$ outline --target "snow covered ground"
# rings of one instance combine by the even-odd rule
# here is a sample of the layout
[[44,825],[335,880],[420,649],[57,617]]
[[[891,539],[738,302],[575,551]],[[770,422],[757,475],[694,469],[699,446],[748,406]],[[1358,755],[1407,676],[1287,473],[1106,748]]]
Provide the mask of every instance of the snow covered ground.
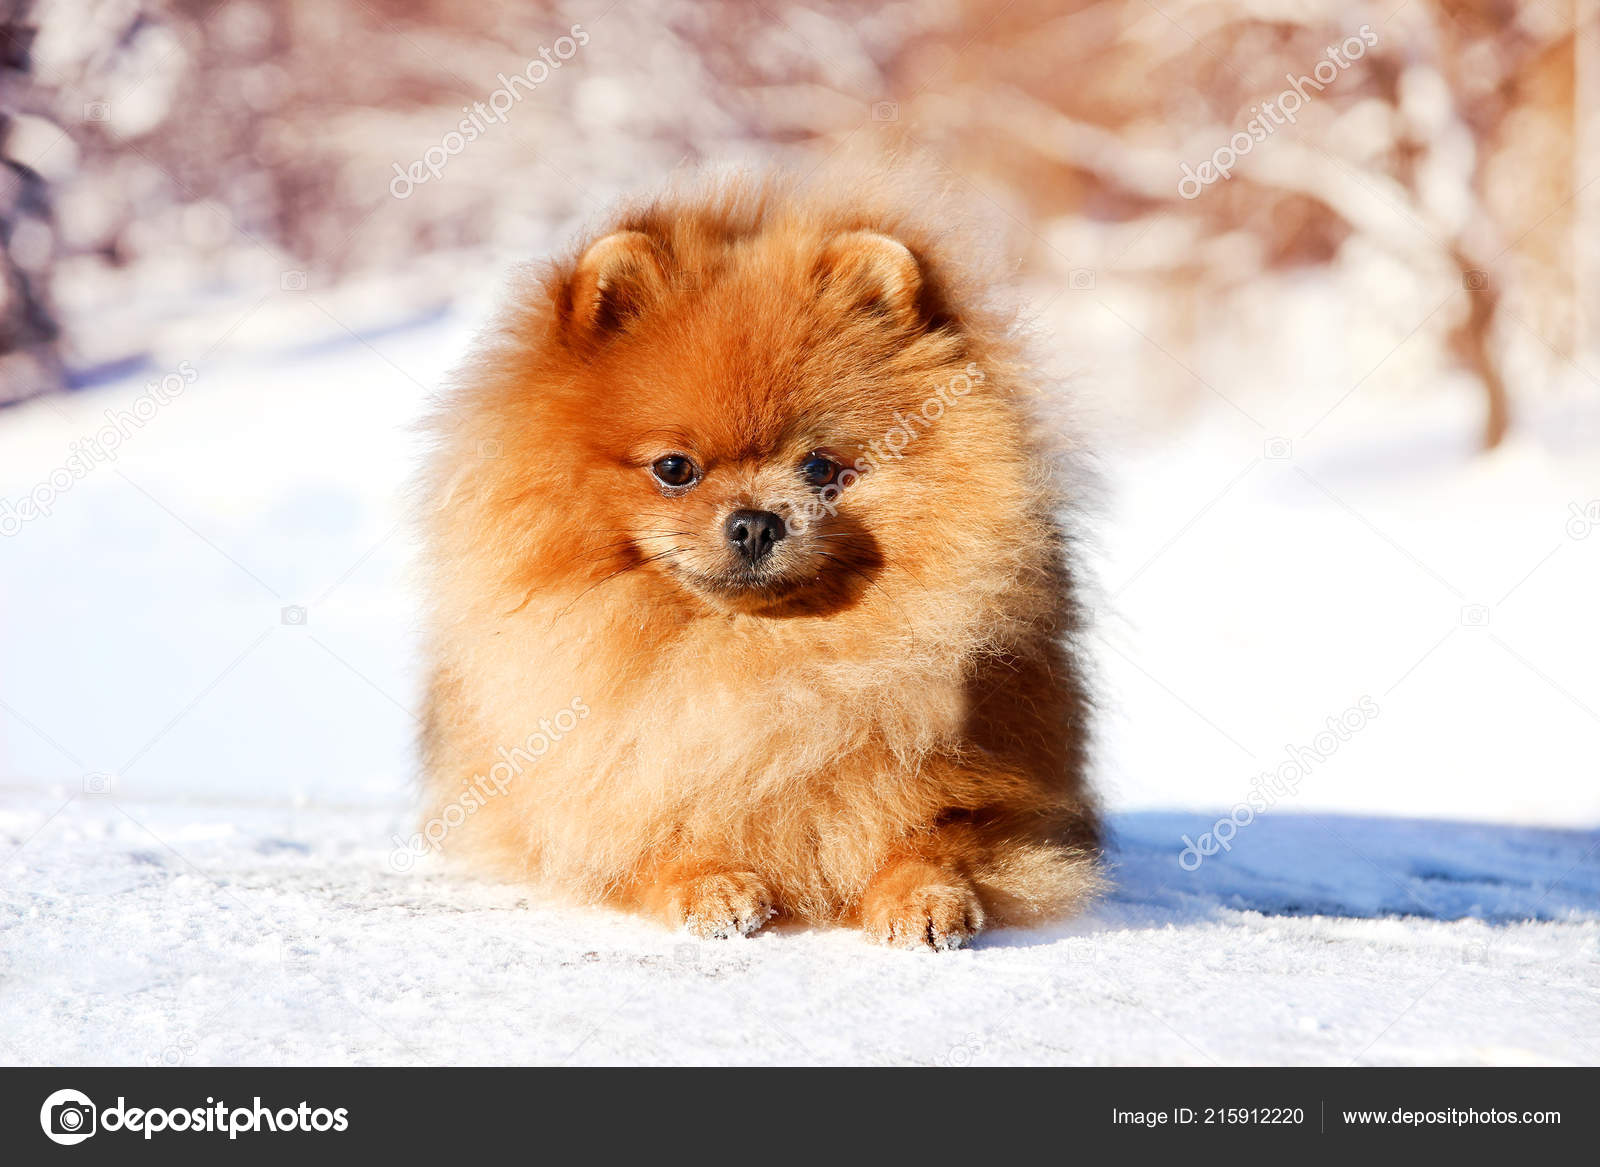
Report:
[[[1117,891],[1087,918],[1039,931],[987,934],[973,950],[937,957],[878,951],[847,931],[776,929],[746,941],[700,944],[612,913],[556,909],[427,863],[395,871],[389,836],[408,828],[417,682],[400,485],[415,459],[408,424],[467,338],[466,313],[347,333],[361,306],[311,293],[208,321],[189,350],[124,382],[5,412],[0,427],[0,1062],[119,1063],[1600,1063],[1600,488],[1594,408],[1537,407],[1517,441],[1491,458],[1471,458],[1472,401],[1459,387],[1380,406],[1372,382],[1318,421],[1362,373],[1329,365],[1290,400],[1228,383],[1233,404],[1178,437],[1114,442],[1103,461],[1110,487],[1097,564],[1104,591],[1098,644],[1108,707],[1098,771],[1117,833]],[[5,518],[116,410],[141,410],[119,451],[54,496],[49,516]],[[194,380],[153,410],[138,398],[187,359]]]

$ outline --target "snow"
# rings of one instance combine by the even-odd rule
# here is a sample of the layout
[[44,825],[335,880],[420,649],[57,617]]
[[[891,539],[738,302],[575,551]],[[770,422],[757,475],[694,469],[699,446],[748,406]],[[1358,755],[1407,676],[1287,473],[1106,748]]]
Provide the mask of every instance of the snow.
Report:
[[[1472,458],[1470,399],[1455,386],[1377,407],[1365,389],[1318,422],[1354,377],[1281,401],[1228,384],[1247,416],[1221,406],[1178,436],[1115,437],[1101,461],[1109,482],[1096,559],[1106,714],[1096,773],[1113,816],[1117,889],[1087,917],[1042,929],[987,933],[969,951],[920,955],[877,949],[850,931],[770,926],[752,937],[700,942],[612,912],[557,907],[429,861],[396,871],[390,836],[409,831],[418,678],[401,486],[416,458],[410,423],[469,337],[471,310],[353,337],[329,322],[360,314],[313,291],[220,315],[209,340],[136,378],[0,414],[0,500],[17,500],[186,355],[197,377],[38,517],[0,544],[0,1061],[24,1063],[821,1063],[1600,1063],[1600,637],[1599,580],[1600,458],[1561,406],[1534,407],[1518,439],[1493,457]],[[1208,833],[1229,849],[1182,857]]]

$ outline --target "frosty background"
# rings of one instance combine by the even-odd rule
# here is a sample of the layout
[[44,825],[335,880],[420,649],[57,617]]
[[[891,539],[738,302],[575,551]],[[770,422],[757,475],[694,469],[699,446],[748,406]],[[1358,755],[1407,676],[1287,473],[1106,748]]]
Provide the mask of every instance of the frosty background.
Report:
[[[1600,148],[1600,4],[1593,0],[1124,0],[958,4],[214,2],[0,2],[0,632],[0,1061],[29,1063],[840,1062],[1600,1062]],[[472,334],[508,265],[561,247],[615,197],[697,164],[785,161],[806,174],[834,154],[913,150],[993,228],[1029,296],[1033,329],[1094,440],[1107,487],[1095,556],[1105,713],[1097,774],[1117,830],[1118,891],[1090,917],[1040,932],[1000,932],[942,960],[875,950],[850,933],[784,930],[737,944],[693,944],[631,918],[553,910],[395,849],[410,831],[417,680],[402,487],[418,454],[411,424]]]

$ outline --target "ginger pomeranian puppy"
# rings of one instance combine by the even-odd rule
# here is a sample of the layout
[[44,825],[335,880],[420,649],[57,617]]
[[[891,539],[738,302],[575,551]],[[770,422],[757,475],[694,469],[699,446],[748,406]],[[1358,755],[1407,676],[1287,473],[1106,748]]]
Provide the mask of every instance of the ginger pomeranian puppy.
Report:
[[1085,783],[1088,696],[1073,645],[1080,627],[1061,493],[1035,416],[1036,386],[985,280],[891,180],[857,184],[833,201],[771,177],[717,181],[625,210],[570,258],[523,277],[434,420],[438,448],[426,481],[432,681],[424,730],[430,842],[580,899],[636,909],[709,938],[751,933],[772,918],[846,922],[894,946],[955,949],[987,927],[1072,912],[1098,887],[1098,826]]

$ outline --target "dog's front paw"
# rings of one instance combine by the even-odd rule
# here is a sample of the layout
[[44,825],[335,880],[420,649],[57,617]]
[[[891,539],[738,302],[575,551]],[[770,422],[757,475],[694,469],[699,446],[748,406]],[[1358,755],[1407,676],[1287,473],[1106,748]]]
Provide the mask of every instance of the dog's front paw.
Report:
[[775,913],[774,900],[765,882],[756,874],[745,872],[726,872],[703,875],[690,879],[672,889],[669,899],[670,912],[678,925],[703,938],[726,938],[738,935],[748,936],[764,925]]
[[861,907],[861,924],[865,932],[879,943],[898,948],[944,951],[962,948],[978,935],[984,924],[984,910],[975,890],[962,876],[919,864],[907,866],[876,882],[864,896]]

